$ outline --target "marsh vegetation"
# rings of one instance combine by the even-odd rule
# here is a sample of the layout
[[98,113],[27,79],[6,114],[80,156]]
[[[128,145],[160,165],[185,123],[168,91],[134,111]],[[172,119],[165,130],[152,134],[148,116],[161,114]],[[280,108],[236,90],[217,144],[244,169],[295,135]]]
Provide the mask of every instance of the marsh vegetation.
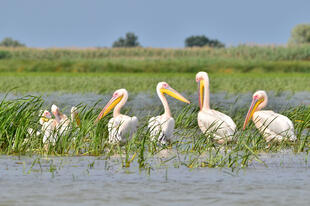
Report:
[[[288,150],[294,153],[308,153],[310,144],[309,140],[310,134],[310,108],[307,106],[295,106],[279,112],[286,115],[294,122],[297,138],[296,142],[267,143],[261,135],[256,129],[253,124],[244,131],[241,130],[242,125],[247,108],[235,110],[218,106],[218,109],[228,114],[233,118],[237,125],[238,129],[231,143],[220,145],[213,141],[212,134],[206,136],[201,133],[197,125],[197,120],[198,105],[193,105],[187,106],[180,110],[175,109],[173,111],[176,122],[176,129],[174,135],[174,141],[168,145],[162,145],[156,142],[150,140],[150,136],[147,127],[147,121],[152,114],[162,112],[161,107],[153,107],[151,111],[139,116],[139,128],[136,134],[124,145],[112,144],[108,143],[107,125],[110,115],[102,119],[98,124],[93,124],[101,108],[97,106],[99,102],[95,102],[91,105],[78,105],[81,124],[79,127],[72,123],[72,129],[68,132],[60,134],[55,144],[49,144],[47,148],[42,139],[42,135],[28,134],[28,128],[32,128],[35,131],[40,131],[41,127],[39,123],[39,111],[47,108],[41,97],[33,96],[26,96],[13,100],[3,99],[0,105],[0,138],[0,151],[2,154],[25,155],[51,155],[62,156],[66,155],[75,156],[85,155],[96,156],[100,156],[105,159],[117,159],[121,167],[128,167],[135,165],[142,169],[150,170],[169,163],[176,167],[185,166],[189,168],[204,167],[226,167],[234,169],[246,167],[254,161],[264,164],[260,159],[260,153],[273,153]],[[127,107],[124,112],[131,114],[136,112]]]
[[243,45],[235,47],[221,48],[210,48],[206,47],[202,48],[170,49],[144,48],[112,48],[72,49],[44,49],[22,48],[0,48],[0,72],[102,72],[175,72],[184,72],[191,73],[203,70],[209,72],[227,72],[225,73],[239,72],[309,72],[310,65],[309,61],[310,57],[310,46],[306,44],[304,45],[280,46],[249,46]]

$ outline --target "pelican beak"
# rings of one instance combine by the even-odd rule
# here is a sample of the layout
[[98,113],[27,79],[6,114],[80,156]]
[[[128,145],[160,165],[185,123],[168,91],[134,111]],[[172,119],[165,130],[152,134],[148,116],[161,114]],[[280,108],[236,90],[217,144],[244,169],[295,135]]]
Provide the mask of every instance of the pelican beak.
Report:
[[199,80],[198,83],[198,92],[199,104],[200,110],[202,109],[204,97],[203,94],[204,96],[204,85],[205,87],[204,82],[203,80]]
[[114,95],[102,110],[98,116],[95,122],[97,122],[103,118],[105,116],[120,102],[123,97],[123,95]]
[[186,103],[189,104],[190,104],[190,101],[188,100],[175,90],[169,86],[166,88],[164,88],[160,89],[161,93],[165,93],[170,96],[176,99]]
[[264,100],[264,98],[259,99],[257,98],[253,98],[251,105],[249,109],[245,120],[243,126],[243,130],[245,130],[245,128],[249,121],[250,120],[257,109],[258,105],[262,103]]
[[41,119],[43,122],[48,122],[49,120],[50,119],[44,116],[42,116]]

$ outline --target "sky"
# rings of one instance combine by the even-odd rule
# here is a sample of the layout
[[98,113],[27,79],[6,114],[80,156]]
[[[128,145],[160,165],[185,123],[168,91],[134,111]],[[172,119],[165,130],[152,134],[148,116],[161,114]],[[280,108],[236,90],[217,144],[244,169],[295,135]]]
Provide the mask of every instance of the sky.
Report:
[[137,35],[142,46],[147,47],[174,48],[182,48],[186,37],[193,35],[205,35],[212,39],[217,39],[229,46],[247,43],[268,44],[284,44],[288,41],[291,29],[296,25],[302,23],[310,23],[310,0],[212,0],[105,0],[0,0],[0,40],[6,37],[11,37],[31,47],[110,47],[112,43],[127,32],[133,32]]

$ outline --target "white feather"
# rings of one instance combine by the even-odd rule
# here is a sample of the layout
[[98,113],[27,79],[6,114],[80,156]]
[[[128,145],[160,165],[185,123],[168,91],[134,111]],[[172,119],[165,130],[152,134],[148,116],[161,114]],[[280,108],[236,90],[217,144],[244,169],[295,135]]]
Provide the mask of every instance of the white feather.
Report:
[[231,141],[236,129],[236,126],[233,120],[228,116],[222,113],[215,110],[209,109],[205,109],[207,110],[201,110],[198,114],[198,124],[202,132],[205,133],[209,132],[213,134],[215,140],[220,140],[224,138],[230,141]]
[[263,135],[267,142],[274,140],[281,141],[286,139],[287,138],[292,141],[296,140],[296,137],[294,133],[294,128],[293,124],[290,119],[289,119],[285,116],[274,112],[270,110],[263,110],[261,111],[256,111],[253,115],[252,119],[255,125],[258,129]]
[[129,140],[132,136],[137,130],[138,125],[138,121],[137,117],[130,117],[126,115],[118,115],[117,117],[113,118],[110,119],[108,123],[109,141],[111,143],[116,143],[121,142],[123,143]]
[[165,115],[161,115],[159,116],[158,116],[150,118],[149,122],[148,127],[150,131],[150,136],[152,141],[156,140],[156,139],[162,144],[166,144],[167,142],[172,140],[173,131],[174,131],[175,122],[173,118],[171,117],[166,117]]

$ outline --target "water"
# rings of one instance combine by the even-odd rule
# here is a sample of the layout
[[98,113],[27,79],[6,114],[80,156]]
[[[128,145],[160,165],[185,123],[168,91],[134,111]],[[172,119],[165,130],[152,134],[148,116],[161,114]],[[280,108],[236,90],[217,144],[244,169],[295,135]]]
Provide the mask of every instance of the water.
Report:
[[309,163],[305,161],[306,154],[295,155],[286,151],[282,153],[261,155],[262,159],[267,162],[268,167],[255,162],[247,168],[233,172],[227,169],[198,168],[200,169],[176,168],[170,165],[152,170],[149,175],[146,171],[140,171],[134,166],[128,169],[120,168],[119,164],[111,160],[107,161],[99,157],[52,157],[40,158],[40,167],[38,163],[31,166],[36,157],[0,156],[0,205],[120,205],[203,205],[207,204],[224,205],[308,205],[310,198],[310,178]]

